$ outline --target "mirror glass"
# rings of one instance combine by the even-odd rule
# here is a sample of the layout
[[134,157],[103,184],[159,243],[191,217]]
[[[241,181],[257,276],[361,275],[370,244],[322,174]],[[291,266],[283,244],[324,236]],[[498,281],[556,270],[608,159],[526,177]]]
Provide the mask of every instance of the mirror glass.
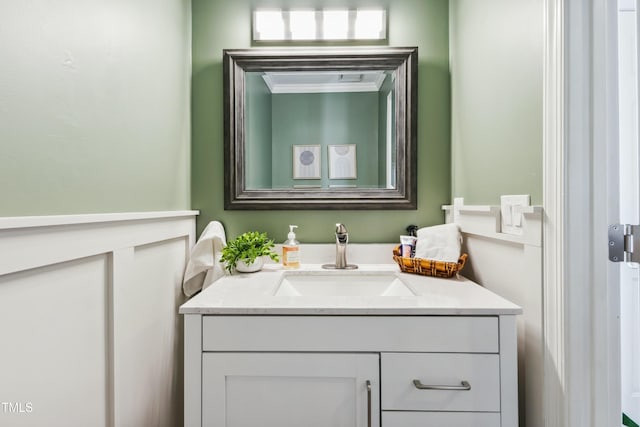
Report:
[[290,52],[257,50],[225,51],[225,102],[228,109],[225,122],[225,209],[282,209],[297,208],[320,209],[351,209],[368,208],[391,209],[415,209],[415,83],[415,64],[417,53],[415,49],[378,48],[374,51],[359,49],[336,51]]

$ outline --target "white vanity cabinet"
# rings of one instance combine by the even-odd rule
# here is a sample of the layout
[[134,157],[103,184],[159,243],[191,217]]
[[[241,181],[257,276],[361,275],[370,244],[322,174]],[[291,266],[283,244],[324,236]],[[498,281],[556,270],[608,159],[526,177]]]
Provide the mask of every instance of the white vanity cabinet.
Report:
[[185,426],[246,427],[320,426],[391,427],[435,426],[440,427],[517,427],[517,380],[515,315],[511,314],[451,315],[345,315],[325,314],[303,315],[267,314],[235,315],[203,313],[185,313]]

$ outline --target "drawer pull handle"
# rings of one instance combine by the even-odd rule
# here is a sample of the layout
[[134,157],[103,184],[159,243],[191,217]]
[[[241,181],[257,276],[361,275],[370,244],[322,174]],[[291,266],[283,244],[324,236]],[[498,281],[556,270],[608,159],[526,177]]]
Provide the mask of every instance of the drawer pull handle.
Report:
[[461,381],[461,385],[457,386],[437,385],[427,385],[423,384],[420,380],[414,378],[413,383],[416,388],[422,390],[454,390],[467,391],[471,389],[469,382],[465,381]]
[[367,427],[371,427],[371,419],[372,407],[371,384],[370,380],[366,380],[367,396]]

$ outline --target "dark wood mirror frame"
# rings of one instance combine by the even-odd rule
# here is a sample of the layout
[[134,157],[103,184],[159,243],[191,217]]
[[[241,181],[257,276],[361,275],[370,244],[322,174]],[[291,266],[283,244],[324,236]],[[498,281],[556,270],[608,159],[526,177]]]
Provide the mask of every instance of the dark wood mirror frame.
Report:
[[[283,210],[287,209],[332,210],[365,209],[400,210],[417,209],[417,48],[378,47],[374,48],[351,47],[347,48],[281,49],[261,49],[223,50],[224,116],[224,192],[226,210]],[[245,72],[307,71],[330,71],[334,70],[395,70],[395,82],[396,188],[308,189],[274,189],[246,190],[245,183]]]

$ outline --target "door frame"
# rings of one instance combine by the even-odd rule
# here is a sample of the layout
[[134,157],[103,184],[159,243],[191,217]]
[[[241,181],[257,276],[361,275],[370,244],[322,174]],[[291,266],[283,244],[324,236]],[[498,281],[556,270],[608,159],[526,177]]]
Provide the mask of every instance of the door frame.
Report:
[[544,86],[543,181],[545,209],[543,291],[544,347],[544,400],[545,426],[561,427],[571,425],[591,426],[619,425],[621,420],[620,389],[619,284],[617,270],[608,261],[607,226],[618,217],[618,195],[612,190],[617,169],[617,3],[604,0],[544,0]]

